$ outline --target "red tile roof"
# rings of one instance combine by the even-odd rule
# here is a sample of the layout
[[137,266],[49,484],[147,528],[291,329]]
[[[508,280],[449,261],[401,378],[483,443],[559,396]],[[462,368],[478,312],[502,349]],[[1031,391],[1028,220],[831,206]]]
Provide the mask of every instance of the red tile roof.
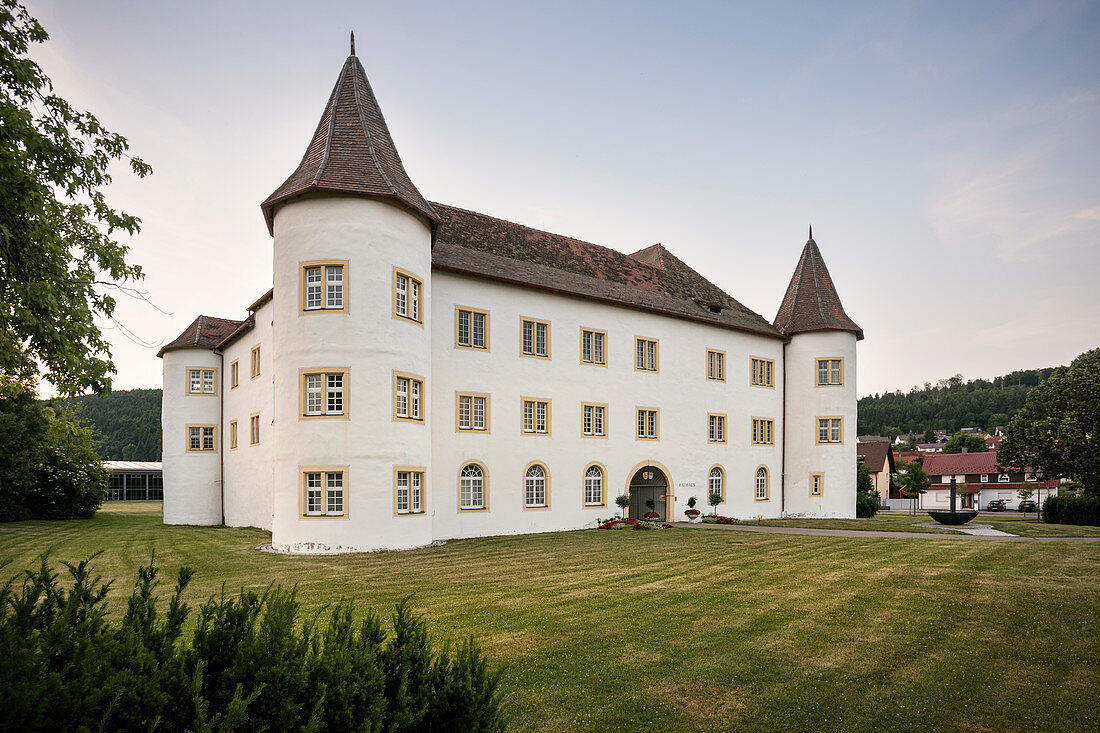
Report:
[[161,357],[165,352],[185,348],[195,348],[214,349],[227,337],[239,328],[245,322],[208,316],[200,315],[174,340],[160,349],[157,356]]
[[433,254],[433,268],[655,312],[777,338],[782,337],[771,324],[720,289],[658,244],[630,255],[584,241],[531,228],[483,214],[432,202],[432,207],[440,216],[439,232]]
[[787,335],[820,330],[837,330],[854,332],[859,340],[865,338],[862,329],[851,320],[845,312],[820,252],[810,233],[812,237],[807,241],[774,321],[775,327]]
[[276,207],[292,198],[311,193],[335,193],[394,199],[426,217],[434,224],[439,218],[407,175],[362,65],[353,53],[345,62],[310,143],[298,167],[283,184],[260,205],[271,233]]
[[986,451],[984,452],[946,454],[942,453],[926,453],[923,462],[923,467],[926,472],[932,475],[988,474],[999,473],[996,463],[996,451]]

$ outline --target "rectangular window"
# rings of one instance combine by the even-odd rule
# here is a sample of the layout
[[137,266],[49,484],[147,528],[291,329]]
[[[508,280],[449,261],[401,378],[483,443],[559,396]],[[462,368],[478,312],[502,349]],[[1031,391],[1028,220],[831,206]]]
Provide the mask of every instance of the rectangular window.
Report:
[[526,434],[550,434],[550,400],[522,398],[522,432]]
[[726,421],[726,416],[723,414],[708,414],[708,442],[717,443],[722,443],[726,442],[726,433],[725,429]]
[[394,490],[395,514],[402,515],[422,514],[424,512],[423,503],[424,469],[420,468],[414,468],[397,467],[395,471],[395,486]]
[[810,496],[819,497],[823,495],[823,474],[810,474]]
[[489,395],[485,394],[465,393],[456,393],[456,427],[457,431],[489,432]]
[[216,450],[216,426],[210,425],[187,425],[187,432],[188,439],[187,448],[187,452],[212,452]]
[[250,416],[250,445],[258,445],[260,442],[260,418],[258,413]]
[[322,370],[306,369],[299,370],[300,414],[303,418],[335,417],[340,418],[347,416],[348,391],[348,370],[343,368]]
[[238,360],[234,360],[231,364],[231,389],[237,388],[239,383],[239,367]]
[[310,517],[338,517],[345,516],[347,512],[347,466],[342,467],[322,467],[301,469],[301,494],[300,503],[302,516]]
[[238,420],[233,420],[229,423],[230,445],[231,450],[238,447]]
[[752,418],[751,441],[753,445],[774,445],[774,419]]
[[549,322],[530,319],[521,319],[521,353],[525,356],[544,358],[549,358],[550,352],[550,326]]
[[418,323],[422,322],[421,314],[422,310],[421,303],[422,281],[409,273],[394,268],[394,293],[393,298],[394,316],[414,321]]
[[192,395],[212,395],[216,394],[216,369],[210,368],[188,368],[188,385],[187,394]]
[[250,354],[250,378],[253,379],[257,378],[260,374],[261,362],[260,363],[261,349],[260,345],[253,347]]
[[658,341],[639,337],[636,337],[636,361],[635,370],[658,372],[659,368],[659,355]]
[[651,408],[637,408],[637,439],[655,440],[659,439],[659,410]]
[[987,483],[989,480],[989,474],[981,474],[980,478],[980,482],[983,483]]
[[818,434],[817,439],[817,444],[839,444],[843,442],[843,418],[837,417],[826,417],[817,419]]
[[713,381],[725,381],[725,351],[707,349],[707,379]]
[[605,424],[606,426],[606,414],[607,406],[604,404],[586,403],[582,403],[582,435],[586,437],[606,437]]
[[489,313],[485,311],[456,307],[456,346],[466,348],[487,350],[489,345],[488,335],[489,325]]
[[305,312],[319,312],[330,311],[347,312],[346,293],[348,268],[346,259],[338,261],[313,261],[300,263],[301,272],[300,277],[301,286],[300,301],[300,311]]
[[607,335],[605,331],[581,328],[581,362],[585,364],[589,364],[606,366],[606,352],[605,348]]
[[423,379],[416,376],[394,372],[394,382],[393,386],[394,398],[394,418],[422,421],[422,407]]
[[817,386],[843,386],[843,360],[836,358],[820,358],[816,360],[817,362]]
[[750,381],[752,386],[774,387],[774,380],[773,376],[774,368],[774,360],[752,357],[750,359]]

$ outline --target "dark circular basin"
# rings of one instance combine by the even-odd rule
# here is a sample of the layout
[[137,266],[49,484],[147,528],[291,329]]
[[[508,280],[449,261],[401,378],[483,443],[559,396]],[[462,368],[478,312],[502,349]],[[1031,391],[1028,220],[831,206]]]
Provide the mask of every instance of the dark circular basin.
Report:
[[978,511],[974,510],[965,510],[952,512],[948,510],[928,510],[926,513],[939,523],[946,525],[960,525],[968,522],[978,516]]

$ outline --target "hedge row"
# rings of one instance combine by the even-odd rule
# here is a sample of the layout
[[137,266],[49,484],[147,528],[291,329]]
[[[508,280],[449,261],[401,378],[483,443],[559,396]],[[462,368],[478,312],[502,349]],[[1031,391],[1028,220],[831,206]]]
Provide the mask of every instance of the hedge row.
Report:
[[190,644],[180,643],[189,608],[180,598],[193,573],[182,568],[165,614],[158,611],[155,596],[157,570],[153,563],[141,568],[121,622],[112,623],[105,612],[109,586],[93,575],[90,560],[66,566],[72,579],[71,590],[61,589],[46,555],[42,556],[40,569],[23,573],[21,588],[9,580],[0,591],[0,730],[39,731],[79,730],[144,731],[409,731],[432,730],[495,731],[504,729],[499,690],[501,671],[493,668],[472,641],[434,653],[423,620],[402,601],[392,616],[393,635],[385,633],[381,619],[372,612],[357,622],[350,604],[342,601],[317,616],[302,618],[295,592],[271,586],[262,596],[246,590],[235,596],[213,597],[200,607]]
[[1100,526],[1100,498],[1095,497],[1064,495],[1052,495],[1045,500],[1042,507],[1042,517],[1044,522],[1060,524]]

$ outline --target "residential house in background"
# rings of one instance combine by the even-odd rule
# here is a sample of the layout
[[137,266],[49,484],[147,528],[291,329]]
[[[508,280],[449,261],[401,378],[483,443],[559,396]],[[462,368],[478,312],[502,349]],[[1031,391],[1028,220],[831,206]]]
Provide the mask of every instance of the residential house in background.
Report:
[[891,477],[896,472],[894,457],[891,447],[891,443],[888,438],[869,440],[860,440],[856,445],[857,461],[867,467],[879,497],[880,505],[885,505],[885,500],[893,498],[901,498],[900,491],[892,491]]
[[[1004,473],[997,464],[997,455],[995,451],[948,454],[926,454],[923,461],[923,469],[931,476],[932,484],[922,503],[925,508],[938,509],[950,507],[949,495],[951,479],[955,478],[957,487],[966,484],[972,494],[966,495],[959,493],[958,508],[984,508],[992,499],[1005,499],[1011,508],[1015,508],[1021,499],[1017,493],[1026,480],[1033,482],[1035,477],[1029,472]],[[1058,479],[1043,480],[1032,499],[1039,503],[1052,493],[1057,493]]]

